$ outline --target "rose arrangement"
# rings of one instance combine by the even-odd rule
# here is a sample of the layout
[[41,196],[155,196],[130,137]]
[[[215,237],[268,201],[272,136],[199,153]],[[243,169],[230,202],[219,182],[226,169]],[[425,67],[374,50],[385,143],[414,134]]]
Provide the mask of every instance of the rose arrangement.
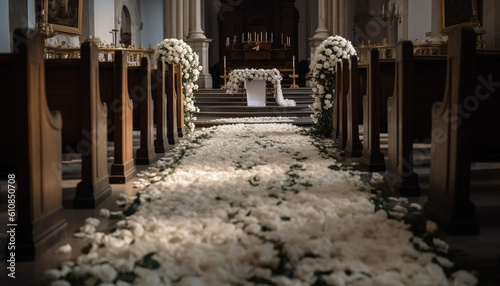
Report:
[[198,89],[198,85],[194,83],[197,81],[202,68],[199,63],[199,57],[197,53],[193,52],[192,48],[182,40],[169,38],[156,45],[155,54],[156,59],[161,58],[170,64],[180,64],[182,68],[182,72],[183,76],[182,80],[183,84],[184,104],[184,110],[185,128],[188,133],[194,131],[195,126],[194,122],[196,119],[194,116],[194,112],[199,112],[199,108],[194,105],[195,101],[193,91]]
[[312,96],[315,100],[312,106],[310,106],[314,113],[311,116],[314,122],[312,130],[314,134],[326,137],[330,136],[333,129],[333,100],[335,84],[335,64],[342,58],[347,58],[352,55],[356,55],[356,52],[350,41],[338,35],[336,36],[330,36],[319,45],[316,50],[310,68],[312,74],[311,85],[313,92]]
[[282,76],[280,72],[276,69],[235,69],[229,73],[229,81],[227,84],[227,89],[226,93],[234,94],[239,88],[245,80],[264,80],[272,82],[275,88],[278,83],[282,80]]

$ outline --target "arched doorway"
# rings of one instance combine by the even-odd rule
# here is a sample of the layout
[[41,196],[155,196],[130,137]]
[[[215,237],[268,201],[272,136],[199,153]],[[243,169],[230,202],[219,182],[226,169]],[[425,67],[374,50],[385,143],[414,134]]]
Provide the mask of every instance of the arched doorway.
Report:
[[120,44],[122,44],[126,47],[130,46],[132,42],[132,38],[131,19],[130,12],[126,6],[122,7],[121,17],[120,38]]

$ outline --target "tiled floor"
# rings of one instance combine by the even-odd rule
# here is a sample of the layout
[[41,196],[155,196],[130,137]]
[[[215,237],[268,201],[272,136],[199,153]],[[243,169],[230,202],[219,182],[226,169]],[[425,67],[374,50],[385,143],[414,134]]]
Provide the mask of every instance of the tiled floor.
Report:
[[[487,286],[500,285],[500,176],[500,165],[482,165],[474,166],[477,171],[474,173],[473,190],[471,197],[477,208],[477,217],[481,227],[481,235],[473,236],[451,236],[441,233],[444,239],[454,248],[460,249],[469,254],[471,267],[476,270],[481,278],[480,285]],[[43,280],[43,273],[46,269],[55,268],[63,261],[76,258],[87,244],[85,240],[75,238],[71,235],[78,231],[87,217],[99,217],[99,209],[106,208],[117,211],[116,201],[120,193],[125,193],[131,195],[135,193],[132,181],[124,185],[112,185],[112,196],[95,209],[83,210],[70,208],[71,201],[74,196],[76,184],[78,183],[77,175],[67,173],[65,177],[63,188],[64,212],[64,216],[69,225],[68,234],[64,239],[42,254],[40,258],[33,262],[20,262],[16,264],[16,279],[7,278],[5,266],[0,267],[0,285],[24,285],[40,285]],[[421,203],[425,203],[428,186],[428,165],[424,164],[415,170],[417,171],[422,189],[422,196],[413,199]],[[70,243],[72,247],[72,253],[63,255],[56,255],[55,251],[63,244]],[[98,228],[105,230],[108,226],[103,222]],[[1,216],[0,221],[4,221]]]

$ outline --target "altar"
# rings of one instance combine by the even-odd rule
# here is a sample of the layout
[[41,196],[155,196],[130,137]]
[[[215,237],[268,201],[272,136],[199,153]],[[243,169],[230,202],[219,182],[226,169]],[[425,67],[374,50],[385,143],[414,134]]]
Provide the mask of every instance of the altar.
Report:
[[281,86],[282,74],[276,69],[235,69],[229,73],[226,93],[233,94],[239,90],[242,85],[244,89],[244,96],[246,93],[247,101],[247,106],[266,106],[266,90],[267,82],[272,82],[274,89],[273,93],[277,103],[281,106],[295,106],[296,104],[294,100],[284,99],[283,96]]

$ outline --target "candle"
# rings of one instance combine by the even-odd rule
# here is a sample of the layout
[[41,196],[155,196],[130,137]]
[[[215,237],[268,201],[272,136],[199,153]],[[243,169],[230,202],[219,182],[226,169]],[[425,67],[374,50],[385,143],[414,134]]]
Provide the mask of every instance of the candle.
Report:
[[248,31],[247,40],[247,41],[251,41],[251,35]]
[[383,4],[382,15],[385,15],[385,4]]
[[261,31],[260,36],[260,41],[262,41],[263,37],[263,33]]
[[273,33],[271,33],[271,43],[273,43]]
[[258,33],[254,32],[254,38],[256,42],[257,40],[257,34]]
[[267,43],[268,39],[268,35],[266,31],[265,33],[265,40]]
[[244,41],[244,33],[242,33],[242,44]]
[[228,36],[226,39],[226,46],[229,46],[229,41],[230,41]]
[[237,37],[238,36],[234,35],[234,39],[233,42],[236,43]]
[[295,56],[293,56],[293,68],[295,68]]
[[226,69],[226,57],[225,55],[223,59],[224,61],[224,69]]
[[41,15],[44,16],[44,9],[41,10]]
[[283,38],[284,40],[283,36],[283,32],[281,35],[281,44],[283,44],[284,43]]

